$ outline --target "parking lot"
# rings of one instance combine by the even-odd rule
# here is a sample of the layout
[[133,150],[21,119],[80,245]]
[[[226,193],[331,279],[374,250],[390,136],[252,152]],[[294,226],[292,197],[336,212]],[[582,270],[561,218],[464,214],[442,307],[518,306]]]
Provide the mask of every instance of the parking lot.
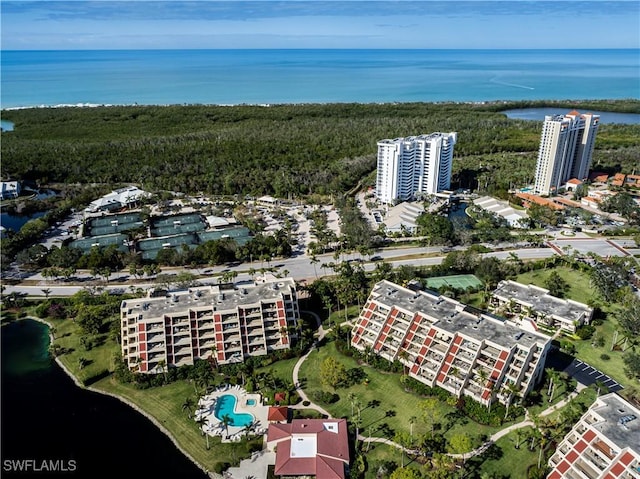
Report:
[[550,367],[558,371],[566,372],[569,376],[573,378],[578,382],[586,386],[592,385],[598,382],[603,384],[608,388],[610,392],[618,392],[624,387],[612,378],[586,363],[578,359],[573,358],[559,351],[555,351],[547,357],[546,367]]
[[575,252],[585,254],[592,252],[604,258],[611,256],[626,256],[628,253],[612,242],[604,239],[558,239],[548,242],[554,247],[564,253],[571,254],[569,253]]

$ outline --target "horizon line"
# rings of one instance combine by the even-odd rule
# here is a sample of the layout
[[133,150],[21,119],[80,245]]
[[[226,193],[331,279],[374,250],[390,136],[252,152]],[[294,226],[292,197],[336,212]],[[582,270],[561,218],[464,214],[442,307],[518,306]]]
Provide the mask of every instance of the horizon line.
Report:
[[22,52],[29,51],[33,52],[58,51],[186,51],[226,51],[249,50],[257,50],[266,51],[270,50],[293,51],[323,50],[340,51],[378,51],[382,50],[391,51],[453,51],[470,50],[485,51],[497,50],[520,51],[543,50],[571,51],[580,50],[640,50],[640,46],[634,46],[630,47],[583,47],[569,48],[547,47],[445,47],[432,48],[426,47],[411,47],[395,48],[389,47],[371,48],[349,47],[342,48],[320,47],[302,47],[298,48],[282,47],[249,47],[227,48],[208,47],[204,48],[195,47],[175,48],[166,47],[148,48],[35,48],[30,48],[8,49],[0,48],[0,52]]

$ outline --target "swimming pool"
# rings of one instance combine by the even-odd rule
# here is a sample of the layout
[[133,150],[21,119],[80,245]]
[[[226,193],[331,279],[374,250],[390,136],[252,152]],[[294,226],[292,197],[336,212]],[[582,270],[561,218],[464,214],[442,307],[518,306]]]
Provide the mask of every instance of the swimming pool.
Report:
[[214,414],[218,420],[222,421],[224,416],[227,415],[231,418],[229,425],[239,427],[243,427],[254,421],[254,417],[252,414],[235,412],[235,407],[237,400],[234,395],[225,394],[219,397],[216,403]]
[[255,406],[256,404],[256,400],[254,399],[247,399],[246,401],[246,405],[249,406]]

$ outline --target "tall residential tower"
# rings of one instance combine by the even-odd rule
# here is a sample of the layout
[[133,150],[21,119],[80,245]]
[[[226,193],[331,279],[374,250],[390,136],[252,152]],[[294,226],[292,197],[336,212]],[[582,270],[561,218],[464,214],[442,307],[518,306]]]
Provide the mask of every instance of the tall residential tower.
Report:
[[599,115],[589,114],[581,114],[574,110],[565,115],[551,115],[545,116],[539,149],[535,179],[534,193],[540,195],[549,195],[555,192],[571,178],[583,179],[587,177],[590,165],[599,123]]
[[434,194],[449,188],[450,184],[454,146],[457,138],[457,133],[438,133],[426,135],[414,136],[404,138],[386,139],[378,142],[376,195],[378,199],[385,203],[390,203],[396,200],[408,200],[412,198],[418,193]]

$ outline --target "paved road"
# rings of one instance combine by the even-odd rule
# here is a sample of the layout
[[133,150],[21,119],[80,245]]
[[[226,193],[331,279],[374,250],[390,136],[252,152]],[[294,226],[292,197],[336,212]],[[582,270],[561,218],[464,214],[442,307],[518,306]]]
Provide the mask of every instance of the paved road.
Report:
[[[317,265],[311,264],[309,257],[302,255],[280,260],[275,260],[269,263],[265,262],[244,263],[236,266],[219,266],[208,268],[185,269],[197,275],[206,275],[198,280],[200,284],[217,284],[217,276],[226,271],[236,271],[238,275],[235,281],[239,283],[247,283],[253,281],[248,272],[251,268],[258,270],[262,267],[275,267],[281,272],[287,269],[289,276],[299,281],[312,280],[317,276],[334,274],[330,268],[321,266],[335,261],[332,254],[319,255]],[[43,296],[42,289],[50,289],[50,296],[60,296],[71,295],[91,285],[95,285],[97,281],[87,272],[80,272],[66,284],[61,280],[57,281],[43,278],[39,272],[25,277],[26,283],[15,285],[6,285],[5,294],[14,292],[31,296]],[[414,266],[428,266],[440,264],[446,256],[406,259],[395,259],[410,255],[438,252],[440,248],[414,248],[384,249],[376,254],[395,267],[403,265]],[[150,283],[132,277],[126,272],[114,272],[106,284],[100,279],[100,285],[111,291],[126,290],[131,287],[146,289],[154,286]],[[558,254],[551,248],[531,248],[487,253],[482,255],[502,259],[508,258],[510,254],[514,253],[523,260],[547,258]],[[377,262],[363,262],[364,269],[371,272],[374,268]],[[182,268],[163,269],[164,273],[177,273],[186,270]],[[356,259],[360,257],[358,252],[345,258]]]

